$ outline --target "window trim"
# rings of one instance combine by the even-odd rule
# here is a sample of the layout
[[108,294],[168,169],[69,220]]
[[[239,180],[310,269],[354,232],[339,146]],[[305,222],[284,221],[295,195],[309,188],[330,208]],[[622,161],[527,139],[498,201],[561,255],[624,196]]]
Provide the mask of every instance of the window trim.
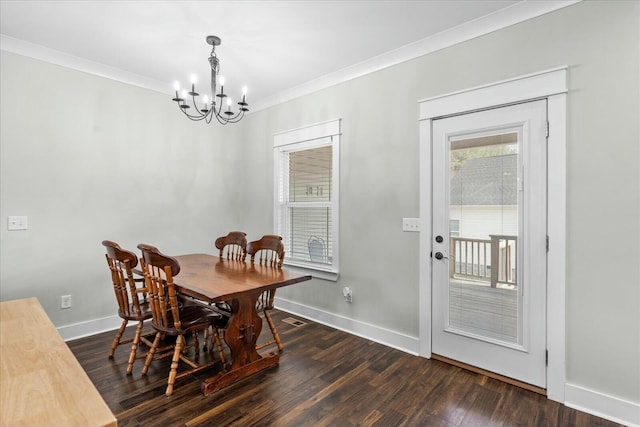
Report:
[[328,280],[337,281],[339,276],[339,191],[339,172],[340,130],[341,118],[319,123],[273,134],[274,152],[274,202],[273,207],[274,211],[274,229],[276,234],[283,235],[280,226],[282,193],[283,189],[280,185],[283,171],[281,167],[282,163],[282,156],[292,151],[304,150],[328,145],[332,145],[332,235],[333,241],[332,264],[328,266],[322,266],[301,261],[288,259],[285,254],[284,264],[294,270],[301,271],[314,277]]

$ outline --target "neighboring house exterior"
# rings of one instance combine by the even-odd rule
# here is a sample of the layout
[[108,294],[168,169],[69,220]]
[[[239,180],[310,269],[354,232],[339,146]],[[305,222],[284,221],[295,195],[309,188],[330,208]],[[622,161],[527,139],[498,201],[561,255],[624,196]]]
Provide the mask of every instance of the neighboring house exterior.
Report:
[[479,239],[489,239],[489,234],[517,235],[518,228],[517,219],[517,154],[473,158],[466,161],[456,175],[450,179],[450,229],[452,236]]
[[[472,158],[464,162],[459,170],[450,180],[450,234],[452,241],[450,252],[454,261],[451,265],[451,274],[480,278],[490,281],[493,287],[498,283],[516,285],[516,268],[518,224],[517,199],[518,173],[517,154],[502,155]],[[494,270],[492,278],[491,266],[497,258],[500,262],[499,273]],[[495,236],[511,236],[512,240],[506,240]],[[492,248],[498,252],[492,254]]]

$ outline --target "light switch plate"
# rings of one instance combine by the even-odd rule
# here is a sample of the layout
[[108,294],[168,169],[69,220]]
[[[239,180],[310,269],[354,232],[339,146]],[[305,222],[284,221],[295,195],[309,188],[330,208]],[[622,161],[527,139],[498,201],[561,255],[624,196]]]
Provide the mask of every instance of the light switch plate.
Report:
[[27,220],[27,216],[8,216],[8,223],[7,228],[9,231],[22,230],[27,230],[28,226]]
[[403,231],[416,232],[420,231],[419,220],[419,218],[403,218]]

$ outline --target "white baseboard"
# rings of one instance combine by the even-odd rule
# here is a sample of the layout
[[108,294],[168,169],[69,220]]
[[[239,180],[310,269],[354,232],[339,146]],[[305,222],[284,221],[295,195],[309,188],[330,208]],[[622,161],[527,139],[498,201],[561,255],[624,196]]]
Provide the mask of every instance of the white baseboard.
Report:
[[[418,341],[417,337],[412,337],[342,316],[276,297],[275,302],[276,308],[307,319],[359,336],[414,355],[418,355]],[[63,326],[57,328],[63,340],[68,341],[118,329],[123,321],[119,316],[115,315],[79,323]]]
[[413,337],[349,318],[294,302],[276,297],[274,306],[278,309],[349,333],[402,351],[414,355],[418,355],[419,341],[417,337]]
[[565,405],[572,408],[615,422],[629,426],[640,427],[640,404],[623,400],[575,385],[567,383],[565,386]]
[[64,341],[67,341],[81,338],[97,334],[104,332],[118,329],[122,323],[122,320],[119,316],[116,315],[74,324],[58,327],[57,329]]

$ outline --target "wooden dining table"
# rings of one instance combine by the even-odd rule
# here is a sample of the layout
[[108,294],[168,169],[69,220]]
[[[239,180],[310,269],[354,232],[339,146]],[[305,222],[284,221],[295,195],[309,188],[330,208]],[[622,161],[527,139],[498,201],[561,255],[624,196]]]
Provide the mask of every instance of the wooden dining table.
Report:
[[188,254],[175,257],[180,264],[180,273],[173,278],[178,292],[207,303],[224,302],[230,305],[231,315],[224,336],[231,353],[231,365],[229,369],[205,380],[201,387],[203,394],[208,395],[258,372],[277,365],[280,357],[276,352],[262,355],[256,350],[256,343],[262,329],[262,320],[256,309],[257,299],[263,291],[291,285],[312,279],[310,275],[301,274],[288,269],[254,265],[248,262],[223,259],[209,254]]

